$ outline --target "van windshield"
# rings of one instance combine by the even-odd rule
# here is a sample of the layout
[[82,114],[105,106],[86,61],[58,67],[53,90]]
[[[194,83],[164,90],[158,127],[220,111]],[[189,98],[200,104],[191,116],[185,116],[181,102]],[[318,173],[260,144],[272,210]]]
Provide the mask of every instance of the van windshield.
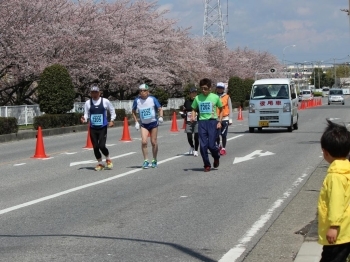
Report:
[[330,95],[343,95],[343,94],[342,90],[332,90],[332,88],[329,92]]
[[274,84],[270,84],[272,85],[255,85],[253,86],[252,95],[251,99],[255,100],[264,99],[288,99],[289,97],[289,90],[288,85]]
[[323,88],[322,91],[329,91],[329,88]]

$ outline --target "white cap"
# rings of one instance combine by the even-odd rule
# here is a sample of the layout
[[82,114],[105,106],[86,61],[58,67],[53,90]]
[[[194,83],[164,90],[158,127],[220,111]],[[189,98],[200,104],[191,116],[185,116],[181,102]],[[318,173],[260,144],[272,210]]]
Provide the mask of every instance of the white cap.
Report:
[[140,90],[148,90],[149,88],[147,84],[141,84],[139,87]]
[[92,86],[90,90],[91,92],[96,91],[98,91],[96,92],[100,91],[98,86],[94,85],[95,86]]
[[225,84],[222,82],[218,82],[216,86],[216,87],[220,87],[225,88]]

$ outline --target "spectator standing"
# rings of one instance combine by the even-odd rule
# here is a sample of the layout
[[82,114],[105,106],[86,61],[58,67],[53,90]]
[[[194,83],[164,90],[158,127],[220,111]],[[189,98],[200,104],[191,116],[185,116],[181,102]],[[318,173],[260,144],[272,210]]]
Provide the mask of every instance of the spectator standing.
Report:
[[350,133],[345,126],[338,125],[327,120],[328,125],[321,138],[321,145],[324,159],[330,164],[319,195],[318,204],[318,226],[319,244],[323,245],[323,249],[320,262],[346,262],[350,252],[350,163],[348,159],[350,148]]

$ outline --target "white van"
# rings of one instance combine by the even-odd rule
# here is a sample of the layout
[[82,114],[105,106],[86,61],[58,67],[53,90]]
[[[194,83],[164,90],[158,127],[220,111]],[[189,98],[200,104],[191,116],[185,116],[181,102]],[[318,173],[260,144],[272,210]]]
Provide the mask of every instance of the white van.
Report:
[[290,133],[291,131],[298,129],[298,101],[295,84],[292,80],[285,78],[275,78],[271,79],[264,79],[256,80],[253,84],[250,97],[248,121],[249,132],[253,132],[256,127],[260,132],[263,128],[274,127],[286,127]]

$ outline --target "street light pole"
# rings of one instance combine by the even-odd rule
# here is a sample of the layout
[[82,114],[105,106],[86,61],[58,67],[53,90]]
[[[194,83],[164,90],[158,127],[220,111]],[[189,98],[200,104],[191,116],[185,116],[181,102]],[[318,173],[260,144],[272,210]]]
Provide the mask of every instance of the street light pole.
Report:
[[289,45],[284,47],[283,50],[283,55],[282,62],[284,67],[285,67],[284,54],[285,49],[289,47],[296,47],[296,46],[294,43],[293,45]]

